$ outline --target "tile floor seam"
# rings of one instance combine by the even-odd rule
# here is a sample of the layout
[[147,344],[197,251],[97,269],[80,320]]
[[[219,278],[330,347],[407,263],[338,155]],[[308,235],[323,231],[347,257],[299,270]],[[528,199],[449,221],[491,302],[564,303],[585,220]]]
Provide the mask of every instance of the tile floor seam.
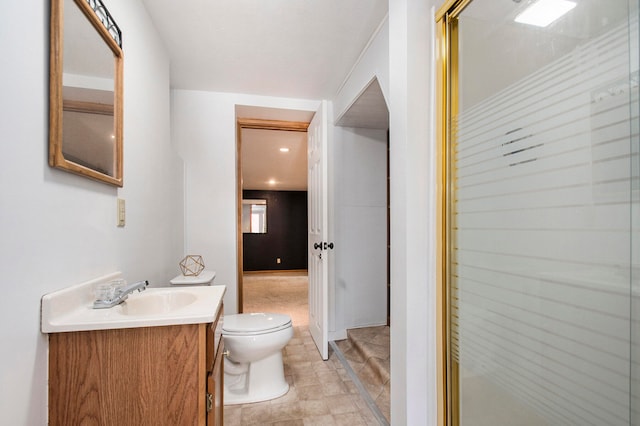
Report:
[[338,347],[332,340],[329,344],[353,382],[356,386],[362,398],[366,403],[371,411],[379,422],[381,426],[390,426],[386,419],[377,406],[375,402],[371,397],[360,381],[358,377],[351,367]]

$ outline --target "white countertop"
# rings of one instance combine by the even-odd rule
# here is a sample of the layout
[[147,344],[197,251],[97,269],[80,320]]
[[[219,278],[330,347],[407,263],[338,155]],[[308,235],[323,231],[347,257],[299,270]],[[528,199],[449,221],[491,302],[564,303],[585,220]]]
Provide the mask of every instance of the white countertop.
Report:
[[[151,287],[140,293],[134,291],[122,304],[106,309],[93,309],[94,287],[98,282],[105,282],[121,277],[121,273],[115,273],[42,296],[41,311],[41,329],[43,333],[97,330],[203,323],[213,322],[221,305],[226,286],[162,287]],[[149,300],[163,301],[177,295],[188,300],[188,304],[170,309],[159,309],[150,313],[135,313],[129,308],[142,306]]]

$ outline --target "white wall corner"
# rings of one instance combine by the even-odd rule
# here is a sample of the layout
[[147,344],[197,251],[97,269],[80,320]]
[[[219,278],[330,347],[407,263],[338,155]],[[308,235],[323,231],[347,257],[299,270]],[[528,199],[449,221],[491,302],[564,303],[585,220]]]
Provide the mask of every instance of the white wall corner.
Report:
[[433,227],[435,221],[433,157],[433,127],[425,117],[431,117],[435,110],[432,94],[434,73],[433,61],[434,47],[433,30],[435,26],[434,9],[441,0],[398,0],[389,3],[389,51],[391,199],[392,270],[391,366],[392,386],[391,416],[393,424],[437,425],[436,352],[435,335],[436,315],[434,270],[430,270],[429,259],[435,257]]

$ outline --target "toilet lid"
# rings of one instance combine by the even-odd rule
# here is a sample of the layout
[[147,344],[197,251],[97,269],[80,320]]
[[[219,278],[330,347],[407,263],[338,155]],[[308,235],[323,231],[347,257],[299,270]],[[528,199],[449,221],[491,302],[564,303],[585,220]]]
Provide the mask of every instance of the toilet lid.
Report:
[[241,333],[262,332],[282,327],[291,323],[290,315],[273,313],[245,313],[241,314],[224,315],[223,323],[223,332]]

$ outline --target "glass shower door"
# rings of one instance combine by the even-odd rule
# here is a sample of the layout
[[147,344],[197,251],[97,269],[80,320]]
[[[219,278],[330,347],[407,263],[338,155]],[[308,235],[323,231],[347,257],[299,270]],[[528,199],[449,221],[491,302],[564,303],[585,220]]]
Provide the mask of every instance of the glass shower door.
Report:
[[[474,0],[450,15],[450,45],[449,194],[448,265],[450,382],[455,425],[638,425],[640,410],[638,403],[638,362],[640,358],[638,320],[639,217],[638,200],[638,3],[626,0],[539,1]],[[546,24],[521,17],[528,7],[544,3],[564,4],[569,10]]]

